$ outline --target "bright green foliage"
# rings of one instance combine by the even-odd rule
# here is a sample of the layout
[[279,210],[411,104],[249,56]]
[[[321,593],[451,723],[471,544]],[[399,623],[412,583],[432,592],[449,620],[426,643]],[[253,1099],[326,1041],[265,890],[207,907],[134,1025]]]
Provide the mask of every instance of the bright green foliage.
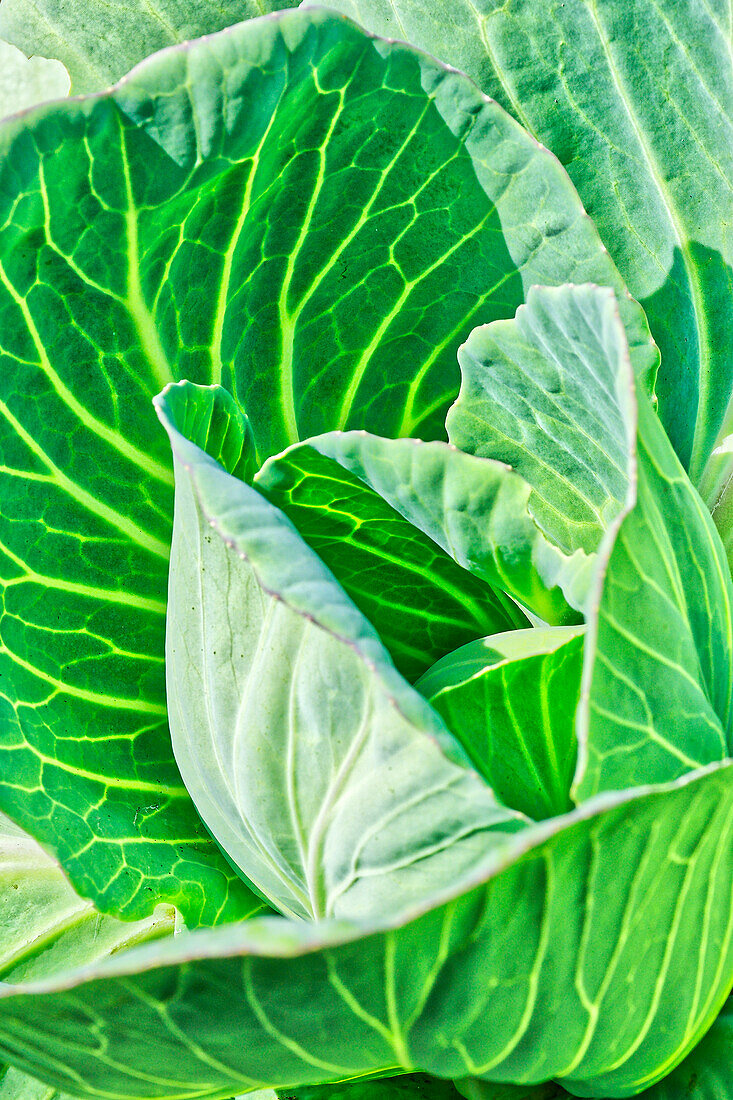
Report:
[[730,1100],[733,1085],[731,1078],[731,1053],[733,1049],[733,1003],[730,999],[704,1039],[678,1068],[648,1093],[648,1100]]
[[592,616],[584,674],[589,691],[579,719],[580,761],[575,793],[583,798],[597,791],[671,779],[708,762],[729,757],[733,750],[733,586],[721,544],[709,514],[685,475],[660,424],[644,395],[639,393],[638,501],[621,525],[605,571],[599,574],[597,615]]
[[682,461],[701,484],[711,509],[724,496],[719,528],[730,549],[730,456],[723,463],[709,457],[717,439],[733,432],[733,240],[729,231],[733,218],[733,71],[730,54],[731,30],[729,5],[721,0],[685,2],[675,0],[483,0],[332,0],[331,4],[372,31],[410,41],[469,74],[563,162],[633,295],[642,302],[663,358],[658,385],[661,416]]
[[[569,816],[525,829],[515,837],[518,858],[508,866],[477,866],[473,887],[450,900],[426,902],[425,914],[393,930],[367,932],[363,925],[256,920],[177,938],[35,989],[30,997],[14,986],[0,988],[0,1050],[18,1065],[82,1096],[215,1097],[270,1082],[279,1087],[415,1066],[441,1077],[474,1075],[539,1081],[559,1075],[575,1091],[600,1097],[632,1095],[673,1066],[709,1026],[727,995],[733,963],[733,939],[728,906],[733,865],[720,854],[733,814],[733,767],[725,764],[662,788],[603,796]],[[634,984],[634,1001],[628,999],[629,975]]]
[[371,488],[411,524],[453,557],[461,567],[512,595],[539,617],[554,623],[577,622],[586,598],[594,560],[579,549],[569,557],[544,537],[529,511],[530,486],[503,463],[468,455],[445,443],[387,439],[362,432],[334,432],[307,440],[307,446],[332,459]]
[[[554,147],[551,154],[463,75],[411,47],[372,38],[340,14],[305,10],[274,13],[150,58],[108,93],[46,105],[0,124],[0,802],[60,859],[70,878],[17,827],[0,818],[0,1100],[164,1100],[399,1100],[559,1100],[563,1097],[732,1100],[730,993],[733,982],[733,590],[725,552],[733,532],[729,271],[731,70],[722,46],[723,0],[553,0],[543,7],[525,0],[348,0],[350,13],[458,62]],[[149,51],[264,10],[249,0],[134,0],[121,12],[91,0],[0,0],[0,32],[27,54],[60,56],[78,88],[101,88]],[[645,323],[554,152],[566,162],[650,319],[663,353],[659,421],[652,398],[658,355]]]
[[63,61],[71,75],[73,94],[101,91],[154,52],[199,36],[216,32],[238,22],[298,5],[290,0],[125,0],[123,9],[100,0],[3,0],[0,4],[0,35],[28,54],[43,54]]
[[501,802],[539,820],[567,812],[572,806],[570,792],[576,761],[575,717],[580,691],[583,644],[583,628],[557,628],[520,630],[470,643],[438,662],[415,685],[439,713]]
[[[142,921],[127,923],[100,914],[90,902],[84,901],[75,894],[53,860],[30,838],[0,814],[0,982],[36,981],[62,971],[93,962],[141,943],[172,935],[174,928],[174,913],[170,908],[160,907],[153,916]],[[13,1068],[0,1065],[0,1100],[52,1100],[58,1093]]]
[[39,57],[28,58],[14,46],[0,40],[0,119],[45,101],[64,97],[69,92],[69,76],[63,65],[57,61]]
[[491,850],[506,850],[509,834],[523,827],[523,819],[499,805],[422,698],[397,675],[375,632],[280,513],[251,488],[231,476],[179,430],[180,399],[190,386],[166,390],[156,404],[173,446],[177,488],[167,632],[167,684],[173,746],[184,780],[204,820],[242,873],[281,913],[315,920],[330,916],[372,920],[415,907],[426,896],[446,889]]
[[2,576],[6,586],[0,672],[14,692],[0,695],[1,804],[57,852],[78,888],[108,910],[141,916],[160,895],[180,906],[188,924],[237,917],[252,908],[195,817],[170,754],[163,687],[163,628],[172,495],[169,460],[148,401],[165,382],[184,375],[202,383],[224,379],[247,410],[260,459],[307,433],[346,426],[438,435],[459,381],[455,349],[475,323],[511,313],[531,283],[593,277],[616,288],[640,372],[655,364],[641,312],[625,295],[616,273],[559,165],[495,105],[484,103],[468,80],[404,48],[380,46],[335,16],[294,12],[252,23],[151,60],[112,94],[45,108],[28,120],[6,123],[0,136],[0,221],[4,226],[0,259]]
[[401,673],[413,681],[439,658],[475,638],[527,624],[526,618],[513,602],[458,566],[453,559],[357,476],[306,443],[293,448],[266,463],[256,478],[255,486],[287,515],[302,537],[334,574],[341,585],[377,630]]

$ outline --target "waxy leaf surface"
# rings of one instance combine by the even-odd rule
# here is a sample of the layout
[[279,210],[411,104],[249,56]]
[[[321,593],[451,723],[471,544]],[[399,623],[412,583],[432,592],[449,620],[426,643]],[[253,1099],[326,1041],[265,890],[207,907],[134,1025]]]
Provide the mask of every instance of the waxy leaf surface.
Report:
[[61,98],[68,94],[70,84],[68,72],[60,62],[37,56],[29,58],[20,50],[0,38],[0,119],[45,101]]
[[508,834],[522,828],[526,819],[500,806],[425,701],[398,674],[374,630],[282,514],[253,489],[232,476],[177,429],[176,412],[167,396],[193,390],[186,383],[167,389],[156,403],[173,448],[176,482],[176,515],[172,547],[167,634],[167,686],[173,744],[180,770],[203,819],[236,866],[264,897],[286,914],[313,919],[346,916],[365,921],[408,909],[467,873],[488,850],[507,848]]
[[50,106],[0,129],[0,499],[0,572],[5,592],[0,632],[0,804],[45,843],[54,845],[75,886],[106,910],[141,917],[159,896],[178,905],[189,924],[244,915],[251,904],[204,833],[174,765],[166,723],[163,654],[166,578],[171,529],[172,475],[165,441],[149,402],[164,384],[184,376],[200,383],[224,381],[249,416],[259,461],[300,437],[344,426],[441,436],[445,412],[458,389],[457,347],[475,324],[511,314],[533,283],[593,279],[616,290],[639,371],[654,370],[655,356],[640,309],[630,300],[561,166],[464,77],[411,50],[370,39],[343,18],[323,12],[284,12],[157,55],[110,93]]
[[583,628],[522,629],[472,642],[437,662],[416,684],[466,751],[471,760],[504,805],[510,806],[539,821],[571,810],[570,790],[576,765],[575,716],[580,693],[583,645]]
[[255,478],[255,487],[286,514],[307,544],[315,551],[377,631],[399,670],[413,681],[441,657],[472,639],[527,624],[526,618],[509,597],[493,591],[487,583],[459,566],[450,556],[353,473],[306,443],[293,447],[280,456],[268,460]]
[[512,320],[496,322],[474,330],[459,352],[462,381],[459,397],[448,413],[446,424],[450,442],[464,452],[508,463],[533,487],[528,506],[538,525],[554,544],[570,555],[579,548],[590,554],[596,551],[606,530],[623,509],[629,492],[636,416],[627,341],[613,294],[593,286],[532,289]]
[[164,48],[219,31],[233,24],[297,5],[289,0],[125,0],[124,13],[102,0],[2,0],[0,7],[0,35],[28,54],[42,54],[63,61],[72,77],[72,91],[75,95],[103,90],[150,55]]
[[729,4],[670,0],[486,0],[333,0],[332,5],[374,32],[410,41],[466,73],[557,155],[569,173],[632,294],[643,304],[662,357],[657,389],[661,416],[680,458],[715,513],[729,553],[733,544],[731,456],[710,457],[716,442],[733,432],[733,236],[733,77]]
[[605,568],[600,568],[591,608],[584,672],[585,683],[578,725],[580,753],[574,791],[580,799],[598,791],[631,787],[646,781],[663,782],[706,763],[733,755],[733,585],[721,541],[705,505],[691,484],[646,396],[639,392],[638,486],[632,486],[633,507],[621,524]]
[[368,931],[363,924],[290,922],[272,917],[191,933],[42,985],[0,987],[0,1053],[59,1087],[88,1097],[220,1097],[269,1084],[280,1088],[413,1067],[447,1078],[483,1075],[490,1079],[530,1083],[558,1077],[572,1092],[606,1098],[633,1095],[672,1069],[711,1025],[727,996],[733,974],[732,890],[733,764],[698,772],[666,787],[602,796],[563,818],[529,827],[511,839],[517,849],[509,865],[493,857],[467,881],[401,926]]

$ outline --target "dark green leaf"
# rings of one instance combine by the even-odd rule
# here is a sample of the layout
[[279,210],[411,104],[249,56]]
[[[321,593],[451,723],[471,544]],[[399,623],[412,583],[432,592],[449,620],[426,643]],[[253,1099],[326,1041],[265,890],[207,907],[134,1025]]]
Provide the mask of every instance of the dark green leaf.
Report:
[[645,1100],[730,1100],[733,1095],[733,1000],[729,999],[720,1015],[700,1043],[675,1071],[643,1095]]
[[411,1074],[398,1077],[385,1078],[369,1081],[300,1088],[293,1090],[278,1090],[278,1100],[421,1100],[459,1100],[460,1094],[452,1083],[422,1074]]
[[466,642],[491,633],[527,625],[526,617],[508,597],[494,592],[488,584],[457,565],[452,558],[354,474],[308,445],[303,443],[268,461],[255,479],[256,487],[287,515],[307,544],[315,551],[378,632],[401,672],[413,681],[435,661]]
[[593,558],[579,549],[569,557],[552,544],[536,524],[529,509],[531,487],[503,463],[468,455],[449,444],[408,439],[394,440],[359,432],[333,432],[307,440],[307,446],[332,459],[371,488],[412,525],[453,557],[460,566],[512,595],[547,622],[578,622],[592,576]]
[[583,628],[559,628],[520,630],[470,643],[437,663],[416,684],[467,752],[471,760],[501,801],[539,821],[571,810],[570,792],[576,761],[575,715],[580,693],[583,645]]
[[731,455],[710,459],[715,442],[733,432],[733,238],[733,80],[730,53],[730,10],[721,0],[681,3],[677,0],[491,0],[332,0],[331,6],[358,20],[373,32],[406,39],[469,74],[563,162],[633,295],[642,302],[663,357],[657,386],[661,416],[680,457],[713,509],[722,496],[724,506],[716,511],[729,551],[733,545],[731,514]]

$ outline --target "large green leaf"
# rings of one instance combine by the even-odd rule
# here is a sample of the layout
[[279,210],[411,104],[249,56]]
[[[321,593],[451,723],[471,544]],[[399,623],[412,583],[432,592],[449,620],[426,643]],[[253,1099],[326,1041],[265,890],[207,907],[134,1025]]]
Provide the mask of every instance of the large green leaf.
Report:
[[37,56],[29,58],[14,46],[0,40],[0,119],[45,101],[65,97],[69,91],[69,74],[60,62]]
[[[310,439],[302,446],[338,463],[345,471],[361,480],[415,528],[448,553],[464,569],[508,592],[547,622],[578,622],[593,572],[593,558],[580,549],[568,557],[545,537],[530,513],[531,487],[503,463],[466,454],[446,443],[405,439],[391,440],[361,431],[328,433]],[[270,479],[269,463],[262,471],[266,487]]]
[[[153,916],[138,922],[122,922],[99,913],[92,904],[75,894],[55,862],[35,842],[0,814],[0,982],[12,982],[33,980],[90,963],[147,941],[173,935],[176,915],[170,907],[160,907]],[[14,1068],[0,1065],[0,1100],[52,1100],[58,1096],[55,1090]]]
[[[179,432],[180,397],[192,388],[185,384],[166,390],[156,404],[173,449],[176,484],[176,507],[170,573],[167,636],[167,688],[173,744],[181,773],[204,821],[248,880],[284,913],[312,919],[346,916],[365,921],[414,906],[468,872],[486,851],[505,849],[524,819],[500,806],[425,701],[399,676],[374,630],[281,513]],[[192,396],[197,403],[207,392],[194,388]]]
[[[532,0],[332,0],[331,6],[355,18],[373,32],[406,39],[469,74],[562,160],[632,293],[643,304],[663,358],[658,383],[660,413],[684,465],[689,465],[693,479],[701,478],[717,436],[733,432],[733,241],[728,230],[733,220],[733,78],[730,56],[730,11],[723,1],[682,3],[677,0]],[[730,455],[721,470],[714,459],[704,478],[705,496],[712,507],[730,480]],[[721,529],[733,539],[733,524]]]
[[706,763],[733,755],[733,585],[719,536],[707,510],[683,470],[660,423],[644,394],[639,392],[638,487],[632,487],[631,503],[637,501],[622,523],[605,567],[599,570],[588,633],[584,672],[585,688],[578,721],[579,757],[575,788],[578,797],[648,781],[660,783]]
[[0,129],[0,499],[0,566],[5,592],[0,634],[0,693],[1,805],[58,852],[78,889],[107,909],[140,916],[160,893],[183,909],[189,922],[243,911],[226,900],[231,880],[196,818],[173,763],[165,720],[162,656],[172,491],[169,458],[150,406],[151,396],[175,377],[226,382],[249,413],[260,460],[299,436],[342,426],[441,435],[445,410],[457,391],[456,347],[475,323],[512,313],[531,283],[593,277],[616,288],[640,369],[655,363],[642,314],[629,299],[561,167],[495,105],[486,103],[468,80],[418,53],[368,38],[349,23],[326,13],[289,12],[249,23],[149,60],[112,93],[47,107]]
[[733,1095],[733,1000],[729,999],[721,1014],[701,1042],[675,1071],[648,1091],[648,1100],[730,1100]]
[[569,555],[579,548],[590,554],[596,551],[606,530],[623,510],[629,491],[636,416],[628,346],[613,294],[593,286],[530,289],[526,305],[518,309],[515,318],[475,329],[459,352],[462,381],[459,397],[448,413],[446,424],[450,442],[465,452],[506,462],[533,487],[528,508],[549,539]]
[[491,859],[474,874],[404,926],[369,930],[362,925],[292,922],[273,917],[196,932],[42,984],[0,987],[0,1052],[24,1069],[84,1097],[219,1097],[268,1084],[283,1087],[415,1067],[439,1076],[455,1078],[469,1074],[527,1083],[558,1077],[574,1092],[606,1098],[632,1095],[673,1068],[711,1024],[728,994],[733,974],[731,827],[733,823],[733,764],[710,768],[661,788],[604,795],[571,814],[516,833],[514,863]]
[[447,414],[451,447],[379,439],[360,433],[331,433],[308,441],[310,446],[339,462],[384,497],[386,501],[466,567],[504,588],[547,622],[572,621],[568,606],[584,611],[595,552],[625,508],[632,478],[636,410],[627,340],[612,291],[589,285],[532,288],[513,320],[496,321],[473,332],[459,354],[463,379],[459,398]]
[[315,551],[377,631],[399,669],[409,680],[415,680],[436,660],[472,639],[528,624],[526,618],[513,601],[455,563],[453,559],[353,473],[305,443],[267,461],[255,480],[256,487],[287,515],[307,544]]
[[559,628],[520,630],[470,643],[436,663],[416,684],[467,752],[471,760],[502,802],[538,820],[564,813],[571,809],[570,791],[576,762],[575,716],[580,693],[583,644],[583,628]]
[[145,58],[163,48],[219,31],[238,22],[297,5],[297,0],[125,0],[123,10],[102,0],[3,0],[0,4],[0,35],[28,54],[43,54],[63,61],[72,77],[72,94],[100,91],[117,80]]

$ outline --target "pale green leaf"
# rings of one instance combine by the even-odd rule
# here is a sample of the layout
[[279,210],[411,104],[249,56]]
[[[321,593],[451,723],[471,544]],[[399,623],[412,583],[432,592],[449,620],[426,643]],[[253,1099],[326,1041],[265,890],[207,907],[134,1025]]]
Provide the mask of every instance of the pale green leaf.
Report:
[[548,538],[568,555],[579,548],[592,555],[606,531],[623,509],[629,492],[636,417],[631,369],[626,338],[613,294],[592,286],[559,288],[530,288],[526,305],[519,308],[514,319],[476,328],[459,352],[462,381],[459,397],[448,413],[446,424],[450,442],[465,452],[506,462],[533,487],[528,509]]
[[583,643],[583,629],[574,627],[519,630],[473,642],[437,662],[415,685],[441,716],[502,803],[521,811],[536,820],[562,814],[571,809],[570,791],[576,762],[575,716],[580,693]]
[[269,1085],[281,1088],[417,1067],[434,1075],[458,1079],[470,1075],[528,1084],[559,1077],[572,1092],[601,1097],[633,1095],[671,1070],[700,1039],[722,1008],[733,978],[731,823],[733,819],[733,764],[712,767],[664,787],[602,796],[567,815],[516,833],[514,863],[490,861],[423,913],[400,927],[367,929],[364,925],[294,922],[272,917],[186,934],[40,985],[0,987],[0,1053],[59,1087],[87,1097],[214,1098]]
[[0,4],[0,35],[28,54],[44,54],[63,61],[71,75],[73,94],[101,91],[150,55],[164,48],[222,30],[231,25],[279,10],[297,6],[297,0],[125,0],[124,7],[101,0],[3,0]]
[[341,427],[442,436],[445,413],[458,388],[457,347],[476,324],[512,314],[532,284],[592,278],[616,290],[639,370],[653,369],[655,359],[642,313],[630,300],[562,168],[494,104],[486,103],[470,81],[416,52],[370,39],[336,15],[295,11],[251,22],[150,59],[112,93],[48,106],[0,126],[0,499],[0,573],[5,591],[0,656],[0,707],[0,803],[57,852],[77,888],[106,909],[141,917],[159,895],[180,907],[189,923],[244,915],[249,904],[194,813],[172,759],[164,709],[163,637],[172,498],[170,460],[149,401],[170,380],[224,381],[249,415],[260,462],[295,439]]
[[70,85],[69,75],[61,62],[37,56],[28,57],[13,45],[0,40],[0,119],[43,102],[64,97],[68,94]]
[[170,573],[167,636],[167,689],[173,745],[181,773],[204,821],[232,860],[259,892],[286,914],[314,919],[343,916],[366,921],[414,906],[467,873],[488,850],[503,851],[526,819],[500,806],[425,701],[399,676],[374,630],[282,514],[254,490],[232,476],[178,430],[179,417],[186,393],[196,402],[215,395],[184,383],[165,390],[155,405],[172,442],[176,482],[176,505]]

